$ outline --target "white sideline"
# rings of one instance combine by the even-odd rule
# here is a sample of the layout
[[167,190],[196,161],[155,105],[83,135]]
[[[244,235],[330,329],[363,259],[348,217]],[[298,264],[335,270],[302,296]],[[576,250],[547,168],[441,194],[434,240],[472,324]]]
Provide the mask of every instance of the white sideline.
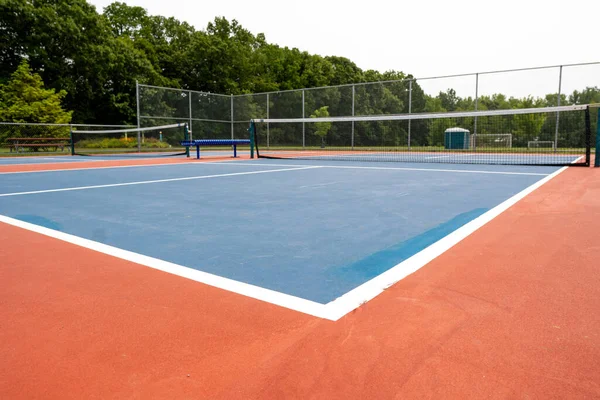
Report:
[[[107,166],[83,168],[67,168],[43,170],[22,171],[8,172],[0,172],[0,175],[22,174],[43,173],[58,173],[68,171],[83,171],[103,169],[138,168],[168,166],[211,165],[234,166],[240,166],[249,167],[254,165],[263,166],[302,167],[309,166],[306,164],[287,164],[265,163],[255,163],[250,161],[238,162],[231,160],[232,161],[212,162],[174,163],[154,164],[145,164],[114,166]],[[387,167],[357,166],[319,165],[314,167],[338,169],[362,169],[385,170],[413,171],[432,172],[455,173],[487,174],[498,175],[515,175],[538,176],[545,176],[548,174],[540,173],[517,172],[501,171],[471,170],[451,169],[400,167]],[[0,164],[0,168],[4,165],[10,166],[19,165],[40,165],[38,164]],[[105,161],[103,160],[92,160],[95,161]]]
[[[111,246],[65,233],[0,215],[0,222],[2,222],[122,259],[209,285],[310,315],[320,318],[336,321],[366,302],[374,298],[395,283],[418,270],[437,257],[492,220],[520,200],[568,168],[563,167],[535,183],[411,257],[365,283],[327,304],[323,304],[218,276]],[[285,170],[274,170],[232,174],[226,175],[236,175],[254,173],[276,172]],[[287,170],[318,168],[317,165],[305,168],[296,168]]]
[[372,299],[400,280],[415,272],[439,256],[464,239],[541,186],[549,181],[569,167],[563,167],[535,183],[488,211],[449,234],[421,251],[374,278],[327,304],[327,313],[328,319],[337,320],[349,312],[357,308],[362,304]]
[[[321,168],[338,169],[380,170],[388,170],[430,172],[457,173],[480,174],[505,175],[545,176],[549,175],[546,173],[519,172],[501,171],[472,170],[450,169],[428,168],[400,167],[389,167],[367,166],[332,165],[317,165]],[[274,166],[297,167],[307,166],[307,164],[285,164],[263,163],[255,163],[229,162],[225,163],[213,162],[205,162],[204,164],[235,165],[248,166],[256,165],[261,166]]]
[[162,260],[115,247],[37,225],[0,215],[0,222],[15,226],[95,251],[152,268],[225,290],[301,312],[321,318],[328,319],[325,305],[308,300],[245,283],[222,277]]
[[[69,168],[38,170],[24,171],[4,172],[0,172],[0,175],[20,174],[39,173],[56,172],[88,170],[109,169],[113,169],[143,167],[177,166],[201,164],[199,163],[161,163],[159,164],[136,164],[132,165],[110,166],[91,167]],[[0,164],[0,167],[7,166],[21,166],[40,165],[44,165],[44,163],[29,163],[25,164]],[[95,162],[110,161],[103,159],[101,160],[93,160],[66,162],[61,163],[61,165],[69,165],[70,163],[85,162]]]
[[205,175],[177,178],[172,178],[156,180],[141,181],[121,183],[98,185],[64,188],[22,192],[17,192],[0,194],[0,197],[5,197],[26,195],[47,193],[71,191],[95,189],[102,188],[127,186],[158,183],[193,180],[205,179],[234,176],[259,174],[268,173],[290,171],[302,170],[320,168],[317,166],[308,166],[303,168],[291,168],[267,170],[253,171],[233,173],[209,175]]

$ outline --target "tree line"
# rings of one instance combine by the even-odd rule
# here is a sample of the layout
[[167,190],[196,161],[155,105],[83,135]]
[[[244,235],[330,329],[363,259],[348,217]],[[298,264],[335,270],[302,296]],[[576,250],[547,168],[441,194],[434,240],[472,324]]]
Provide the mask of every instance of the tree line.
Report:
[[[39,75],[47,90],[52,90],[75,123],[123,124],[136,122],[135,82],[154,85],[225,94],[241,94],[413,78],[410,74],[397,71],[381,72],[361,69],[348,58],[314,55],[296,48],[282,47],[268,42],[262,33],[253,34],[235,21],[219,17],[200,30],[183,21],[149,14],[143,8],[116,2],[106,7],[101,14],[85,0],[3,0],[0,4],[0,86],[0,106],[5,109],[13,107],[15,99],[3,93],[9,91],[15,73],[25,60],[31,76]],[[372,97],[359,105],[356,115],[408,112],[408,86],[405,81],[381,87],[381,94],[358,93],[357,97]],[[460,98],[452,88],[435,96],[426,95],[416,81],[412,87],[412,112],[474,110],[474,98]],[[514,98],[496,94],[491,96],[481,96],[478,100],[478,109],[497,109],[556,105],[556,93],[540,98]],[[562,97],[562,104],[600,102],[600,90],[596,87],[589,87]],[[4,114],[0,119],[36,123],[34,115]],[[336,110],[335,98],[330,105],[315,101],[315,109],[307,110],[306,118],[319,107],[327,105],[333,116]],[[349,107],[340,101],[339,107]]]

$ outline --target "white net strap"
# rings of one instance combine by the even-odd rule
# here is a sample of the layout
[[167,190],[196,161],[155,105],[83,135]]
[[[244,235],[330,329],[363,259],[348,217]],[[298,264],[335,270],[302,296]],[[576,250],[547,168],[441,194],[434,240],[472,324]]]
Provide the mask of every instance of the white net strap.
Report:
[[343,117],[298,118],[268,119],[254,119],[253,122],[258,123],[294,123],[337,122],[351,122],[374,121],[413,120],[419,120],[449,118],[483,117],[492,116],[506,116],[563,112],[584,110],[588,108],[588,105],[571,105],[564,106],[537,108],[491,110],[460,112],[426,113],[402,114],[395,114]]
[[164,130],[174,128],[180,128],[185,126],[187,124],[181,123],[177,123],[179,124],[174,124],[158,126],[142,128],[121,129],[115,130],[74,130],[74,132],[81,134],[105,134],[118,133],[141,132],[149,131]]

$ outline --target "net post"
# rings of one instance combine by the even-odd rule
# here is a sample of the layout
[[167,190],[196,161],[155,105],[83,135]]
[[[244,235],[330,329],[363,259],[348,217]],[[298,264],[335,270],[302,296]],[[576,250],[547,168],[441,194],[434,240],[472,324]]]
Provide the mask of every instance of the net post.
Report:
[[[597,112],[597,119],[596,123],[597,125],[596,130],[595,151],[595,160],[594,167],[600,167],[600,107],[598,107]],[[589,145],[588,148],[588,152],[590,148],[590,146]],[[590,130],[591,132],[591,127]]]
[[70,127],[70,143],[71,155],[74,156],[75,154],[74,138],[73,135],[73,128],[71,124]]
[[248,129],[250,138],[250,158],[252,159],[254,158],[255,138],[255,131],[256,129],[254,120],[251,120],[250,125]]
[[[190,141],[189,132],[188,124],[184,124],[184,140],[186,141]],[[190,153],[189,146],[186,146],[186,150],[185,154],[188,159],[190,157]]]

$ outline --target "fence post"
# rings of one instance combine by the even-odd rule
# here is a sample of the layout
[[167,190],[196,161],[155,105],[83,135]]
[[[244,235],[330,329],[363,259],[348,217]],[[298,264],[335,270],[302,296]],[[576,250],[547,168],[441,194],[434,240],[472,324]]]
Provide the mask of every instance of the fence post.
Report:
[[[554,151],[557,152],[558,146],[559,123],[559,117],[560,113],[558,110],[556,114],[556,119],[555,136]],[[557,106],[561,106],[561,97],[562,75],[563,68],[562,64],[559,68],[559,82],[558,91],[557,102]]]
[[[352,115],[354,118],[355,114],[355,86],[353,83],[352,88]],[[355,127],[355,123],[353,119],[352,123],[351,132],[351,147],[353,151],[354,149],[354,145]]]
[[[477,148],[477,138],[478,118],[476,115],[474,118],[474,129],[473,138],[474,138],[472,142],[473,144],[473,149],[476,150]],[[474,75],[476,76],[475,91],[475,111],[478,111],[478,84],[479,72]]]
[[[411,114],[412,112],[412,85],[413,79],[409,80],[409,96],[408,113]],[[411,119],[409,119],[408,122],[408,139],[407,137],[408,145],[408,149],[410,152],[411,148]]]
[[[302,117],[304,120],[305,116],[305,91],[303,88],[301,92],[302,94]],[[305,149],[305,123],[303,120],[302,125],[302,148]]]
[[190,141],[193,140],[192,135],[193,135],[192,124],[192,92],[190,89],[189,94],[189,119],[188,138]]
[[[270,109],[270,102],[269,98],[270,98],[269,94],[267,91],[266,98],[266,103],[267,101],[266,108],[266,118],[269,119]],[[270,131],[269,133],[270,127],[270,125],[267,121],[267,149],[269,148],[270,144]]]
[[[139,84],[137,79],[136,82],[136,98],[137,118],[137,128],[140,129],[140,105],[139,88]],[[137,134],[138,153],[139,152],[141,152],[141,133],[138,129]]]
[[233,141],[234,137],[234,116],[233,95],[230,95],[230,105],[231,123],[231,138]]

